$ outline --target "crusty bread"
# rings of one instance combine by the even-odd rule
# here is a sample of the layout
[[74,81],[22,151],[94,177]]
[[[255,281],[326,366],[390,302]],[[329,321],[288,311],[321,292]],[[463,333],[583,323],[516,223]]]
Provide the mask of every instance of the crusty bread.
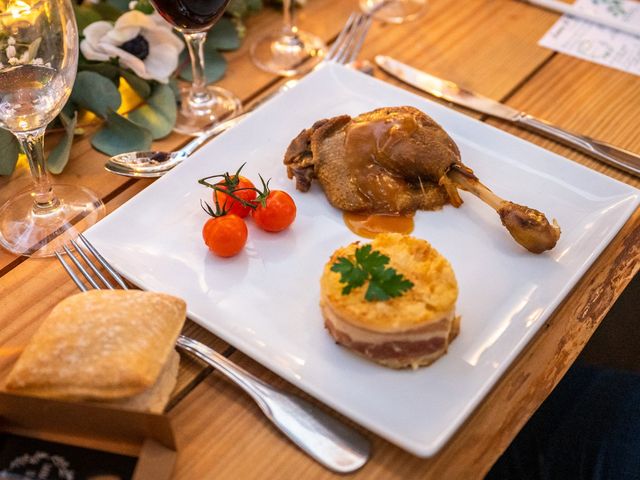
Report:
[[94,290],[69,297],[56,306],[34,335],[15,365],[6,382],[6,389],[16,393],[62,399],[100,401],[122,401],[151,390],[159,382],[158,388],[163,393],[172,383],[159,381],[161,372],[166,366],[175,379],[175,358],[170,362],[175,342],[184,322],[186,306],[182,299],[163,294],[132,290]]
[[391,258],[388,265],[413,282],[414,286],[402,295],[385,301],[366,302],[364,295],[367,285],[352,290],[350,294],[343,296],[339,273],[331,272],[331,267],[339,257],[352,257],[360,244],[357,242],[337,250],[326,265],[321,280],[321,308],[327,329],[337,342],[370,359],[392,368],[416,367],[430,364],[446,352],[450,341],[458,334],[459,320],[455,314],[455,304],[458,294],[458,288],[453,270],[449,262],[424,240],[401,234],[380,234],[372,241],[372,248]]
[[180,358],[180,356],[177,351],[173,350],[170,355],[169,359],[163,368],[155,384],[150,388],[137,395],[120,400],[110,401],[108,404],[129,409],[159,413],[163,411],[169,400],[172,392],[176,384]]

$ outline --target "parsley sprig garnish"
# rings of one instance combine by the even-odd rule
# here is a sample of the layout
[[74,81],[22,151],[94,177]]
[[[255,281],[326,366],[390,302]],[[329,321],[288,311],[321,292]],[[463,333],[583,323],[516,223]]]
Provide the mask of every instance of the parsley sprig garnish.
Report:
[[340,274],[340,283],[346,284],[342,290],[342,295],[347,295],[355,288],[362,287],[368,280],[368,285],[365,295],[367,301],[387,300],[391,298],[400,296],[415,285],[402,275],[397,273],[395,269],[386,266],[389,262],[389,257],[384,255],[377,251],[373,250],[370,243],[356,249],[354,257],[338,257],[330,270]]

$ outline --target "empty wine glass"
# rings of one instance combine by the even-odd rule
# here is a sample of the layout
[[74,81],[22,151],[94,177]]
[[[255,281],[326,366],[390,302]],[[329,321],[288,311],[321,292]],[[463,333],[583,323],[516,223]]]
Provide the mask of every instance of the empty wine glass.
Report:
[[12,132],[17,138],[28,158],[34,189],[14,195],[0,208],[0,244],[11,252],[28,256],[51,256],[58,247],[77,234],[73,225],[81,221],[86,226],[93,224],[104,215],[104,205],[94,193],[84,188],[70,185],[52,185],[46,169],[44,153],[44,135],[46,126],[58,115],[70,95],[77,71],[78,53],[78,34],[73,8],[69,0],[0,0],[0,126]]
[[235,95],[223,88],[207,85],[205,72],[204,49],[207,33],[222,16],[230,0],[150,0],[158,13],[184,35],[187,45],[192,66],[192,83],[190,87],[181,89],[182,100],[174,130],[188,135],[198,135],[209,129],[215,124],[240,112],[241,108],[241,102]]
[[399,24],[415,19],[422,15],[426,10],[427,6],[427,0],[360,0],[360,6],[363,11],[371,14],[376,18],[385,22]]
[[326,51],[326,46],[320,38],[310,33],[299,30],[295,23],[295,0],[283,0],[284,19],[283,26],[276,31],[268,34],[252,44],[250,52],[253,62],[263,70],[285,76],[291,76],[302,73],[311,69],[321,60]]

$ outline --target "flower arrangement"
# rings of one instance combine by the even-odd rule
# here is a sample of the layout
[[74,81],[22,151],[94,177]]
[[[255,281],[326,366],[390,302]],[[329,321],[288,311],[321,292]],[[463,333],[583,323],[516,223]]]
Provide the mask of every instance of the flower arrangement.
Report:
[[[97,117],[102,122],[91,140],[92,147],[108,155],[113,155],[127,151],[149,149],[153,140],[165,137],[172,131],[177,115],[177,79],[191,81],[191,69],[183,40],[162,17],[157,14],[147,0],[85,0],[82,4],[74,6],[80,35],[80,53],[77,77],[69,100],[56,120],[48,128],[63,132],[61,140],[49,153],[47,167],[53,173],[61,173],[68,161],[74,135],[83,133],[82,124]],[[205,48],[207,81],[212,82],[222,77],[226,69],[226,62],[220,52],[237,49],[244,33],[243,17],[262,8],[262,0],[231,0],[224,17],[209,32]],[[10,175],[15,168],[19,153],[19,148],[13,136],[0,128],[0,175]],[[21,58],[9,39],[6,48],[7,57],[19,63]]]

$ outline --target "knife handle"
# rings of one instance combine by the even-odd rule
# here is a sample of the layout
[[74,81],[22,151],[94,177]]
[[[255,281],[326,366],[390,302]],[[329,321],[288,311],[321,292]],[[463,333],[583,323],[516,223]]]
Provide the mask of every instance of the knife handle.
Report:
[[515,119],[515,123],[569,146],[577,149],[609,165],[636,176],[640,177],[640,156],[631,152],[594,139],[587,136],[576,134],[563,129],[559,127],[533,117],[527,114],[522,113]]

